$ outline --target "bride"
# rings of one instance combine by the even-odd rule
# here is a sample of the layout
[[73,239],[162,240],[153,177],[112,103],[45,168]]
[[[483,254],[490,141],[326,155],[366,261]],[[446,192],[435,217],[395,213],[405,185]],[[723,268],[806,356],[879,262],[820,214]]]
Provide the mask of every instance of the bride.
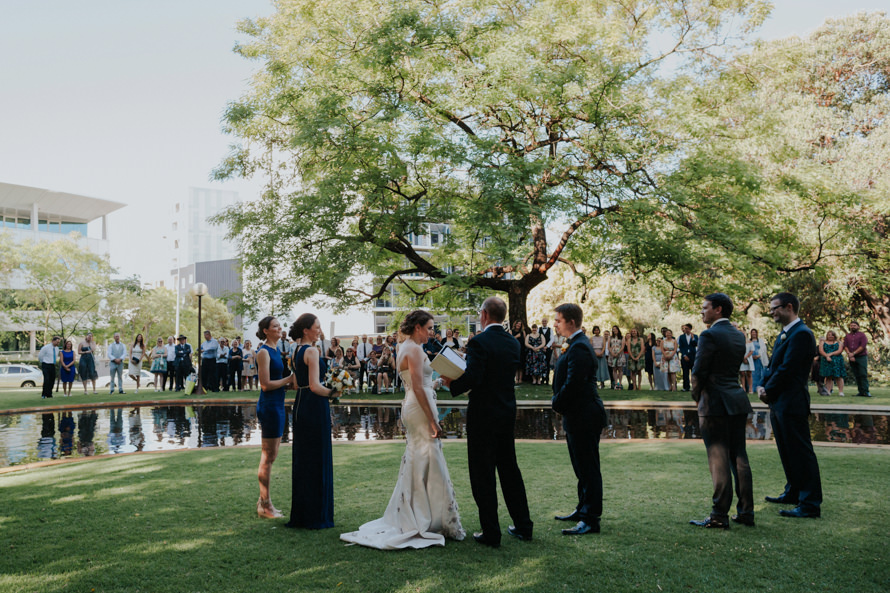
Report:
[[399,329],[408,338],[399,350],[397,366],[406,390],[401,419],[407,434],[406,450],[402,460],[397,483],[383,517],[362,525],[358,531],[342,534],[340,540],[380,549],[423,548],[436,545],[444,546],[445,537],[461,541],[466,534],[461,525],[456,499],[444,456],[440,438],[445,434],[439,425],[431,379],[432,369],[422,346],[433,334],[433,316],[424,311],[418,310],[408,314]]

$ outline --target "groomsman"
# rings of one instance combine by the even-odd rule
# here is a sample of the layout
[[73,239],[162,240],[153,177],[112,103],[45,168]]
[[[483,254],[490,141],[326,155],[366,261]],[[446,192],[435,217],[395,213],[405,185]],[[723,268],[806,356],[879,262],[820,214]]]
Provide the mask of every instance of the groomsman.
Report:
[[698,343],[698,337],[692,333],[692,325],[687,323],[682,326],[682,333],[678,340],[679,350],[681,357],[682,379],[682,388],[685,392],[690,390],[690,372],[694,365]]
[[566,515],[556,516],[556,520],[577,521],[574,527],[562,530],[563,535],[583,535],[600,532],[600,520],[602,512],[603,487],[598,446],[602,431],[607,422],[607,416],[602,402],[598,395],[596,384],[597,359],[589,340],[581,328],[583,313],[578,305],[569,303],[556,306],[554,328],[562,336],[566,337],[569,345],[565,353],[559,357],[554,374],[552,408],[563,416],[563,422],[571,461],[577,480],[578,503],[574,511]]
[[738,370],[745,356],[746,346],[745,336],[728,321],[734,308],[731,299],[723,293],[714,293],[705,297],[702,307],[702,320],[711,327],[701,334],[691,379],[693,400],[697,403],[701,432],[707,452],[708,462],[714,488],[711,514],[703,520],[692,520],[691,524],[707,528],[729,529],[729,511],[733,494],[733,476],[738,494],[737,514],[731,518],[737,523],[754,527],[754,511],[752,475],[746,451],[746,422],[752,408],[746,393],[738,382]]
[[814,335],[798,316],[800,304],[795,294],[784,292],[774,296],[770,303],[770,312],[774,320],[782,326],[782,331],[775,345],[768,368],[764,370],[763,383],[758,389],[759,399],[770,406],[770,418],[776,443],[786,478],[786,484],[783,493],[776,497],[766,497],[766,502],[797,505],[791,510],[781,510],[779,515],[796,518],[816,518],[821,516],[822,491],[819,467],[812,444],[808,420],[810,411],[810,396],[808,390],[808,379],[816,348]]

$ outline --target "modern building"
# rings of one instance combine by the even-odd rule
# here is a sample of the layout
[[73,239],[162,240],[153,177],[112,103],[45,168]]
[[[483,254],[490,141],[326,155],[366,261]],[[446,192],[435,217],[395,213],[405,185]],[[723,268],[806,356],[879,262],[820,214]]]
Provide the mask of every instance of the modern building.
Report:
[[[99,255],[109,255],[107,216],[126,204],[70,193],[0,182],[0,233],[5,233],[15,241],[51,242],[73,234],[79,245]],[[30,335],[29,344],[31,353],[36,350],[36,333],[44,331],[39,311],[13,323],[8,316],[0,316],[0,331],[26,332]],[[20,289],[24,287],[14,275],[9,283],[0,287],[8,289]]]
[[[224,227],[210,223],[210,218],[237,204],[240,200],[237,192],[224,190],[190,187],[187,199],[173,205],[171,232],[174,240],[175,266],[171,271],[171,285],[183,299],[197,282],[207,284],[210,296],[228,302],[229,310],[234,313],[234,301],[241,295],[242,287],[238,247],[225,238],[226,231]],[[240,315],[235,315],[234,323],[236,328],[241,329],[242,320]]]

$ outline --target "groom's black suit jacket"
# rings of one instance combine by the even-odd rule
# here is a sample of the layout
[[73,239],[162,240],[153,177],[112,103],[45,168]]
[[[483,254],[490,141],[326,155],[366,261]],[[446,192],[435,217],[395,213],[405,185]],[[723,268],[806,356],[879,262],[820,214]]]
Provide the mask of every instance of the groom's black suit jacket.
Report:
[[552,408],[563,415],[566,431],[581,430],[590,430],[595,422],[604,425],[607,417],[603,404],[598,395],[596,384],[597,358],[587,336],[582,333],[570,339],[568,349],[558,358],[553,379],[553,391]]
[[746,351],[746,342],[744,334],[726,321],[721,321],[714,324],[700,335],[692,375],[692,398],[698,403],[698,416],[725,416],[746,415],[752,411],[752,407],[745,391],[740,385],[738,379],[739,369]]
[[520,363],[520,347],[518,341],[499,325],[490,326],[467,342],[467,369],[461,377],[453,381],[450,387],[452,396],[458,396],[470,390],[467,414],[467,427],[468,433],[477,429],[482,430],[492,428],[492,424],[512,426],[515,422],[516,414],[516,406],[514,382],[515,373]]

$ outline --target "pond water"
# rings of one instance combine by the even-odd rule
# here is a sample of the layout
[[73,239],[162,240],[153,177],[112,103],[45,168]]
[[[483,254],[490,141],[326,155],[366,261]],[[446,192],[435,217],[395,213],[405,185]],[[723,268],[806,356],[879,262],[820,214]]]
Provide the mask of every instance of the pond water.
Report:
[[[254,406],[242,405],[167,406],[113,408],[84,411],[0,415],[0,467],[70,457],[208,447],[225,447],[260,444],[261,436]],[[602,439],[699,439],[698,414],[693,410],[666,408],[647,409],[610,409],[610,424],[603,430]],[[337,441],[396,440],[404,438],[398,406],[333,406],[332,411],[332,438]],[[871,444],[890,444],[888,415],[853,413],[817,413],[809,416],[813,441]],[[564,440],[561,417],[548,408],[520,408],[517,415],[516,439]],[[466,407],[440,407],[437,412],[449,438],[465,438]],[[770,440],[772,436],[768,413],[761,411],[748,420],[747,435],[749,439]],[[292,429],[288,425],[283,440],[290,443]]]

